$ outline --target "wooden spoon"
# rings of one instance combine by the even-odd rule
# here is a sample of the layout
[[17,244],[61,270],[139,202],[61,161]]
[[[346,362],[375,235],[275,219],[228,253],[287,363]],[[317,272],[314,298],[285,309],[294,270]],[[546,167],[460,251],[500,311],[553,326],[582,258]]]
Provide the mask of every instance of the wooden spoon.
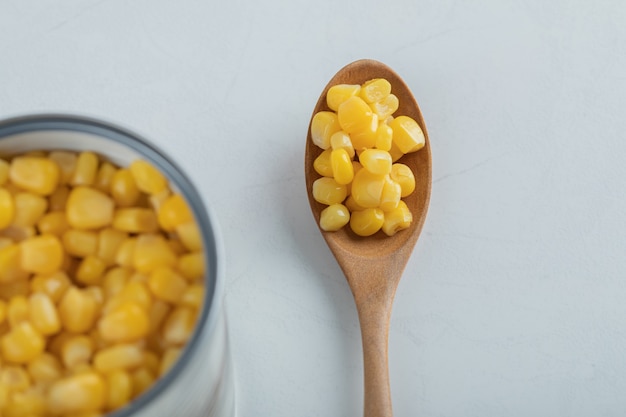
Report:
[[[364,360],[364,417],[393,417],[388,368],[388,332],[393,300],[401,276],[423,226],[427,211],[431,189],[431,151],[427,132],[419,107],[407,85],[393,70],[384,64],[373,60],[359,60],[345,66],[330,80],[320,96],[312,114],[329,109],[326,103],[326,93],[331,86],[339,84],[361,84],[373,78],[385,78],[391,83],[392,91],[399,99],[399,108],[393,115],[409,115],[420,125],[426,138],[425,146],[419,151],[405,155],[399,161],[411,167],[416,179],[416,190],[404,200],[413,214],[413,221],[410,227],[390,237],[381,232],[369,237],[359,237],[351,231],[349,225],[336,232],[327,232],[320,230],[329,247],[346,277],[354,297],[361,328]],[[312,184],[319,176],[313,168],[313,161],[323,151],[312,142],[309,124],[305,155],[305,177],[310,205],[314,216],[319,225],[320,213],[326,207],[315,201],[312,195]]]

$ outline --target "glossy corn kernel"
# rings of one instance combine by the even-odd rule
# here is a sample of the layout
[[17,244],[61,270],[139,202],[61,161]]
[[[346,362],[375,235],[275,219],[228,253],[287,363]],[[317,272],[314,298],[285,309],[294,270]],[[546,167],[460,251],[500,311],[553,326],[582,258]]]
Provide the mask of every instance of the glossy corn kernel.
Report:
[[37,357],[44,351],[45,345],[45,338],[36,330],[32,324],[27,321],[24,321],[19,323],[0,339],[0,349],[3,359],[9,362],[20,364],[28,363]]
[[157,234],[140,234],[137,238],[133,254],[133,266],[138,272],[149,273],[155,269],[161,267],[174,267],[177,263],[177,257],[167,243],[166,239],[162,236]]
[[44,416],[46,411],[46,402],[43,393],[39,390],[34,388],[21,392],[13,392],[9,401],[3,411],[3,417],[35,417]]
[[328,149],[330,146],[330,138],[333,134],[341,129],[338,118],[338,115],[332,112],[326,111],[320,111],[314,115],[311,121],[311,127],[310,132],[313,143],[322,149]]
[[398,116],[392,120],[389,124],[393,131],[393,141],[397,146],[399,150],[405,154],[407,153],[414,152],[422,148],[425,144],[425,137],[423,131],[415,120],[407,116]]
[[123,290],[126,284],[129,280],[132,273],[130,269],[123,267],[115,267],[106,272],[103,278],[102,285],[103,290],[105,299],[109,300]]
[[70,183],[74,186],[86,185],[88,186],[93,184],[96,178],[99,162],[97,155],[92,152],[86,151],[78,154],[74,171]]
[[46,212],[48,205],[48,201],[43,197],[32,193],[20,192],[14,196],[15,215],[12,224],[16,226],[27,227],[31,227],[35,225],[44,214]]
[[32,278],[30,282],[30,288],[32,292],[46,294],[54,304],[59,302],[71,284],[70,280],[66,273],[62,271],[58,271],[51,275],[38,275]]
[[50,212],[45,214],[38,220],[36,225],[37,229],[40,234],[52,234],[58,236],[62,236],[69,228],[69,224],[66,218],[65,213],[58,211],[60,212]]
[[363,168],[356,174],[352,183],[351,196],[356,204],[365,208],[375,208],[379,206],[385,179],[385,175],[376,175]]
[[68,184],[71,180],[74,174],[76,167],[77,161],[77,157],[76,153],[67,151],[52,151],[48,156],[49,159],[57,164],[60,170],[59,184]]
[[7,306],[7,319],[9,324],[12,328],[17,326],[20,323],[29,321],[29,306],[28,301],[26,297],[21,295],[11,298]]
[[22,268],[21,261],[21,253],[20,246],[13,244],[0,249],[0,283],[8,283],[24,279],[28,276],[28,272]]
[[160,207],[158,211],[158,221],[161,228],[167,231],[173,231],[178,226],[193,221],[193,215],[184,198],[179,194],[173,194],[166,199]]
[[139,276],[135,273],[117,294],[109,299],[108,300],[104,308],[104,313],[106,314],[111,311],[114,311],[118,307],[126,303],[132,303],[146,311],[149,311],[153,301],[152,295],[145,282],[137,280],[133,281],[134,277]]
[[136,244],[137,238],[133,237],[129,237],[121,243],[119,248],[115,256],[115,263],[120,266],[129,267],[133,266],[134,259],[134,255]]
[[64,251],[61,242],[57,236],[48,234],[46,235],[39,235],[25,240],[20,243],[20,252],[21,266],[23,270],[40,274],[51,274],[59,270],[62,265],[64,257]]
[[377,133],[379,124],[377,115],[371,112],[367,118],[368,122],[366,127],[359,131],[350,133],[351,140],[354,148],[357,153],[362,150],[375,147],[377,138]]
[[312,188],[312,193],[315,200],[320,203],[328,205],[340,203],[347,197],[347,187],[342,184],[338,184],[333,178],[323,177],[314,181]]
[[350,218],[350,213],[347,208],[347,207],[342,204],[333,204],[323,209],[320,215],[320,226],[322,230],[327,231],[336,231],[342,228],[349,222]]
[[320,154],[314,161],[313,166],[315,171],[322,176],[331,177],[333,176],[331,161],[331,157],[332,149],[328,148],[320,153]]
[[61,378],[63,370],[61,363],[57,356],[47,352],[46,351],[27,364],[27,370],[30,377],[35,383],[48,383]]
[[392,236],[399,231],[405,229],[409,227],[412,221],[412,214],[409,209],[405,202],[401,200],[396,208],[390,212],[385,213],[384,221],[382,227],[383,232],[388,236]]
[[57,333],[61,330],[61,322],[55,305],[51,297],[47,294],[43,292],[38,292],[30,295],[28,302],[28,316],[33,326],[43,335],[49,335]]
[[374,114],[371,109],[365,101],[359,97],[353,96],[344,101],[338,106],[337,115],[338,122],[341,129],[350,134],[371,129],[371,126]]
[[116,344],[116,345],[99,350],[94,357],[94,367],[98,372],[106,373],[118,370],[130,370],[135,369],[144,363],[144,352],[142,348],[136,344]]
[[379,207],[383,212],[387,212],[393,210],[397,207],[399,202],[401,198],[401,186],[396,182],[387,176],[384,183],[380,202]]
[[98,323],[98,329],[101,335],[104,340],[113,343],[121,343],[134,342],[143,338],[149,333],[150,326],[148,313],[144,309],[133,303],[127,302],[119,306],[114,310],[102,317]]
[[164,321],[162,331],[162,336],[165,342],[171,345],[182,345],[188,340],[192,333],[195,325],[197,315],[196,310],[183,306],[179,306],[174,309]]
[[365,149],[359,157],[359,161],[366,170],[375,175],[388,175],[391,171],[392,162],[390,154],[386,151],[377,149]]
[[361,90],[361,86],[357,84],[339,84],[329,88],[326,98],[328,107],[333,111],[337,111],[340,105],[349,98],[354,96],[358,96]]
[[153,270],[149,277],[148,286],[153,295],[161,300],[173,303],[178,303],[181,299],[187,287],[187,282],[181,275],[171,268],[163,267]]
[[196,252],[183,255],[178,259],[178,263],[177,268],[181,275],[190,280],[196,280],[200,279],[204,276],[206,267],[204,255],[200,252]]
[[399,101],[397,97],[393,94],[389,94],[384,98],[378,101],[369,103],[370,107],[374,113],[376,113],[381,121],[385,120],[396,112],[399,106]]
[[66,205],[70,190],[67,186],[59,186],[49,197],[49,205],[50,211],[63,211],[66,209]]
[[95,189],[88,187],[80,186],[73,189],[69,194],[66,205],[66,211],[68,223],[73,227],[79,229],[95,229],[108,226],[113,221],[114,203],[112,199],[107,195]]
[[391,128],[385,123],[380,123],[377,129],[376,134],[375,148],[386,151],[390,152],[392,145],[392,140],[393,132]]
[[4,159],[0,159],[0,186],[2,186],[7,182],[9,178],[10,164],[5,160]]
[[129,169],[119,169],[114,175],[111,181],[110,190],[112,196],[115,202],[118,207],[129,207],[135,205],[138,201],[141,193],[132,174]]
[[200,230],[198,226],[195,222],[189,222],[184,224],[177,226],[175,230],[177,235],[185,248],[189,251],[197,251],[201,250],[203,245],[202,238]]
[[86,230],[70,229],[63,234],[61,238],[64,249],[69,255],[81,258],[96,254],[98,246],[98,235],[96,231]]
[[118,409],[125,405],[130,401],[132,394],[132,381],[128,372],[121,370],[116,370],[109,373],[105,376],[107,388],[106,395],[105,408],[110,411]]
[[61,322],[64,329],[70,332],[77,333],[81,333],[86,332],[91,329],[95,322],[98,312],[98,306],[96,301],[89,293],[75,287],[70,287],[65,293],[59,304],[58,309]]
[[368,103],[373,103],[385,99],[391,92],[391,85],[387,79],[381,78],[376,78],[366,82],[361,86],[360,95],[361,98]]
[[61,347],[61,358],[62,362],[67,369],[72,369],[81,364],[87,364],[89,363],[94,352],[94,345],[92,340],[89,336],[83,335],[74,335],[65,340]]
[[412,193],[415,189],[416,184],[414,175],[411,169],[407,165],[400,163],[396,163],[392,165],[392,169],[390,175],[391,179],[395,181],[400,184],[402,191],[401,193],[402,197],[406,197]]
[[113,218],[112,225],[115,229],[126,232],[133,233],[150,233],[158,231],[158,223],[156,214],[151,209],[145,208],[135,208],[124,208],[116,210]]
[[98,257],[91,255],[89,255],[80,262],[75,274],[75,278],[80,284],[91,285],[99,284],[101,281],[106,268],[106,263]]
[[10,391],[15,392],[23,391],[27,389],[31,384],[30,378],[26,370],[19,366],[11,365],[0,367],[0,385],[7,387]]
[[368,208],[364,210],[351,213],[350,223],[350,227],[353,232],[360,236],[371,236],[381,229],[384,221],[384,215],[383,211],[377,208]]
[[12,223],[15,215],[15,206],[14,199],[12,195],[8,190],[4,188],[0,188],[0,229],[4,229]]
[[47,402],[50,412],[57,414],[63,414],[96,411],[101,409],[104,405],[106,397],[106,384],[102,376],[94,372],[87,372],[72,376],[55,381],[51,386],[47,394]]
[[198,284],[194,284],[187,287],[181,298],[179,302],[181,305],[197,309],[198,310],[200,309],[203,303],[205,293],[204,286]]
[[17,157],[12,160],[9,173],[9,177],[12,183],[25,190],[41,195],[50,195],[55,189],[58,183],[60,175],[60,170],[56,163],[46,158],[24,156],[22,157]]
[[355,150],[352,144],[351,138],[345,131],[340,131],[333,134],[330,139],[331,149],[335,150],[338,149],[345,149],[350,159],[354,158],[355,154]]
[[142,191],[148,194],[157,194],[163,191],[167,186],[167,180],[156,168],[146,161],[141,160],[137,160],[132,162],[129,168],[138,187]]
[[6,318],[7,320],[7,309],[8,309],[6,301],[0,300],[0,325],[2,325],[5,321]]
[[115,263],[115,259],[120,245],[128,238],[128,234],[125,232],[111,228],[102,229],[98,234],[96,256],[103,261],[109,266]]
[[109,162],[105,162],[100,165],[93,184],[94,188],[105,193],[109,193],[111,189],[112,180],[117,171],[117,168]]
[[331,157],[331,162],[333,173],[333,177],[337,184],[344,185],[348,184],[352,181],[354,176],[354,172],[352,162],[347,151],[342,148],[332,150]]

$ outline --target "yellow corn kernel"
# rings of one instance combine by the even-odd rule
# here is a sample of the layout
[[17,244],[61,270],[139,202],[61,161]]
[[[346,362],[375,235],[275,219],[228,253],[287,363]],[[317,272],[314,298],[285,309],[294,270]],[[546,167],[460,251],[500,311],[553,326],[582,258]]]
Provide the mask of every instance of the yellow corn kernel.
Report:
[[361,98],[368,103],[373,103],[385,99],[391,92],[391,85],[387,79],[381,78],[376,78],[366,82],[361,86],[360,95]]
[[337,184],[344,185],[348,184],[352,181],[354,174],[352,162],[347,151],[342,148],[334,149],[331,154],[331,161],[333,173],[333,177]]
[[414,175],[411,169],[407,165],[400,163],[394,163],[391,170],[390,177],[395,181],[400,184],[401,188],[401,197],[406,197],[412,193],[415,189],[416,184]]
[[108,226],[113,221],[114,203],[112,199],[107,195],[93,188],[82,186],[74,188],[70,193],[67,200],[66,209],[68,223],[73,227],[79,229],[95,229]]
[[351,196],[357,205],[366,208],[374,208],[379,206],[385,179],[385,175],[376,175],[364,168],[356,172],[351,188]]
[[377,138],[377,133],[379,124],[378,117],[375,113],[371,113],[367,116],[368,124],[362,130],[350,133],[351,140],[354,148],[357,153],[362,150],[371,148],[375,147]]
[[55,189],[58,183],[60,175],[60,171],[58,166],[55,162],[43,157],[36,157],[23,156],[12,159],[9,176],[12,183],[25,190],[41,195],[50,195]]
[[94,357],[94,367],[98,372],[106,373],[118,370],[130,370],[135,369],[144,363],[144,352],[142,348],[136,344],[116,344],[116,345],[103,349],[97,352]]
[[118,307],[126,303],[131,303],[136,305],[148,312],[153,302],[153,299],[150,291],[145,283],[140,281],[133,281],[131,276],[131,280],[125,284],[123,288],[113,297],[109,299],[104,308],[104,314],[113,311]]
[[92,185],[94,182],[97,174],[99,161],[98,156],[92,152],[86,151],[79,153],[78,155],[74,172],[70,181],[71,185],[76,186]]
[[98,306],[96,301],[89,293],[75,287],[70,287],[65,293],[60,302],[58,308],[60,318],[63,328],[69,332],[78,333],[87,332],[93,326],[98,314]]
[[153,295],[159,299],[172,303],[178,303],[182,297],[187,287],[187,282],[181,275],[172,269],[167,267],[161,267],[152,271],[149,278],[148,286]]
[[53,151],[49,154],[48,158],[53,161],[58,165],[60,169],[60,173],[59,184],[68,184],[73,177],[77,162],[77,157],[76,153],[67,151]]
[[132,271],[124,267],[115,267],[106,272],[103,278],[102,285],[104,293],[104,297],[107,301],[113,297],[121,291],[122,291],[128,281],[129,281]]
[[57,310],[52,299],[46,293],[38,292],[30,295],[28,301],[28,314],[31,322],[36,329],[43,335],[50,335],[59,332],[61,328],[61,324]]
[[314,115],[311,121],[311,125],[310,130],[312,142],[317,146],[324,150],[330,148],[330,138],[333,134],[341,129],[339,122],[338,115],[333,112],[327,111],[320,111]]
[[12,223],[15,216],[15,204],[14,199],[12,195],[8,190],[4,188],[0,188],[0,229],[4,229]]
[[109,373],[105,376],[107,385],[107,391],[105,405],[105,409],[112,411],[120,408],[126,405],[131,400],[132,392],[132,381],[128,372],[121,370],[116,370]]
[[399,101],[397,97],[393,94],[389,94],[384,98],[378,101],[369,103],[370,107],[373,112],[377,114],[380,120],[385,120],[396,112],[399,106]]
[[375,148],[389,152],[391,150],[392,144],[393,130],[385,122],[381,122],[377,128],[376,135]]
[[136,245],[134,249],[133,258],[133,265],[138,272],[145,273],[149,273],[159,267],[174,267],[177,263],[177,257],[167,243],[166,239],[162,236],[157,234],[142,234],[137,237]]
[[409,227],[412,221],[412,214],[404,201],[400,200],[397,208],[389,212],[385,213],[385,218],[382,227],[383,232],[390,237],[399,231],[405,229]]
[[314,161],[313,166],[315,171],[322,176],[331,177],[333,176],[331,161],[331,157],[332,149],[328,148],[320,153],[320,154]]
[[51,275],[38,275],[32,278],[30,282],[30,288],[32,292],[36,293],[38,292],[46,294],[51,300],[55,304],[59,302],[71,284],[70,279],[64,271],[59,271]]
[[[147,197],[149,203],[148,207],[153,209],[157,213],[163,204],[172,194],[168,187],[162,191],[156,194]],[[141,194],[145,199],[146,194]]]
[[359,161],[366,170],[375,175],[388,175],[391,171],[392,162],[390,154],[386,151],[377,149],[365,149],[359,157]]
[[196,310],[183,306],[179,306],[173,309],[165,320],[162,329],[162,336],[165,342],[171,345],[182,345],[189,339],[195,326],[197,315]]
[[199,252],[196,252],[183,255],[179,258],[177,267],[182,276],[183,276],[189,280],[193,280],[200,279],[204,276],[205,272],[205,259],[203,253]]
[[151,209],[145,208],[135,208],[123,208],[116,210],[113,218],[112,225],[115,229],[126,232],[133,233],[150,233],[158,231],[158,223],[156,214]]
[[393,141],[404,154],[417,151],[425,145],[425,137],[421,128],[415,120],[407,116],[398,116],[392,120],[389,124],[393,131]]
[[387,175],[383,186],[379,208],[384,212],[388,212],[395,209],[398,205],[401,198],[401,186]]
[[170,248],[175,255],[178,256],[188,252],[188,250],[185,246],[179,239],[175,239],[173,236],[171,239],[167,241],[167,243]]
[[[150,332],[156,331],[160,328],[163,321],[168,315],[170,313],[171,309],[170,305],[164,301],[157,299],[151,306],[149,312],[150,328]],[[182,298],[181,296],[181,304],[184,299],[184,293]],[[193,307],[192,304],[188,306]]]
[[84,289],[85,293],[86,293],[91,297],[92,297],[100,309],[104,304],[104,292],[101,286],[92,285],[85,288]]
[[2,186],[7,182],[9,178],[10,164],[5,160],[4,159],[0,159],[0,186]]
[[9,300],[7,307],[7,316],[8,322],[12,328],[23,322],[29,321],[29,306],[27,298],[24,296],[20,295],[16,296]]
[[31,227],[35,225],[47,210],[48,202],[44,197],[35,194],[23,192],[19,192],[14,197],[15,214],[12,225],[26,227]]
[[111,228],[102,229],[98,234],[96,256],[104,262],[108,266],[113,265],[120,245],[128,238],[128,233]]
[[0,236],[0,249],[7,247],[13,244],[14,242],[11,238],[7,237],[4,237]]
[[3,359],[13,363],[24,364],[30,362],[42,353],[45,347],[45,339],[34,327],[29,321],[24,321],[19,323],[0,339],[0,348]]
[[135,251],[137,238],[133,237],[130,237],[122,242],[116,254],[115,259],[115,263],[120,266],[129,267],[133,266],[134,254]]
[[182,348],[176,347],[167,348],[163,354],[159,371],[159,376],[165,375],[172,367],[176,363],[182,352]]
[[135,342],[147,336],[150,326],[148,313],[138,305],[130,302],[126,302],[118,306],[115,310],[111,311],[102,317],[98,323],[98,329],[103,339],[108,342],[119,343]]
[[21,267],[21,253],[20,246],[16,244],[13,244],[0,249],[0,283],[9,283],[26,278],[29,274]]
[[167,181],[161,172],[149,163],[149,162],[141,160],[135,160],[130,164],[129,168],[139,189],[144,192],[151,195],[161,193],[167,186]]
[[29,292],[29,281],[26,279],[19,279],[12,282],[0,284],[0,299],[7,301],[11,299],[16,296],[27,296]]
[[7,311],[8,309],[6,301],[0,300],[0,324],[3,324],[5,320],[6,318],[7,320]]
[[358,96],[361,90],[361,86],[357,84],[339,84],[331,87],[329,89],[326,96],[327,105],[331,110],[336,111],[338,110],[340,104],[341,104],[349,98],[354,96]]
[[89,373],[94,371],[92,366],[91,365],[91,364],[84,362],[80,362],[82,363],[78,363],[75,367],[67,369],[65,373],[65,375],[73,376],[81,374]]
[[90,285],[99,284],[106,269],[106,265],[104,261],[93,255],[88,255],[81,261],[75,274],[75,280],[83,284]]
[[55,357],[60,358],[61,354],[61,349],[66,340],[75,335],[65,331],[60,331],[62,332],[55,334],[57,335],[50,336],[49,340],[47,344],[47,351],[55,356]]
[[94,352],[94,345],[91,337],[84,335],[75,335],[65,340],[61,347],[61,359],[64,365],[68,369],[72,369],[81,364],[87,364],[89,363]]
[[36,236],[37,233],[35,228],[31,226],[19,226],[11,225],[0,232],[0,237],[10,239],[14,242],[18,243],[26,239]]
[[64,257],[64,252],[62,244],[58,237],[54,235],[47,234],[33,237],[20,242],[20,252],[21,266],[24,270],[40,274],[51,274],[59,270],[62,265]]
[[392,140],[391,147],[389,150],[389,152],[392,158],[392,162],[394,162],[394,163],[404,156],[404,154]]
[[[337,112],[337,117],[340,128],[350,134],[371,129],[371,126],[374,114],[371,109],[365,101],[359,97],[355,96],[349,98],[339,105]],[[376,117],[376,123],[378,120],[376,115]]]
[[350,223],[351,230],[356,234],[360,236],[371,236],[381,229],[384,221],[384,215],[383,211],[377,208],[366,208],[365,210],[352,212],[351,214]]
[[50,211],[65,211],[66,205],[70,190],[67,186],[59,186],[49,197],[49,205]]
[[84,412],[100,410],[104,405],[106,397],[106,384],[102,376],[94,372],[86,372],[57,380],[51,385],[47,394],[47,402],[49,411],[54,414],[63,414]]
[[6,407],[9,403],[10,399],[10,395],[11,393],[9,387],[6,386],[2,384],[0,384],[0,409],[5,409]]
[[137,397],[144,392],[154,384],[156,378],[147,368],[143,367],[136,370],[131,373],[131,377],[133,388],[133,397]]
[[199,310],[202,306],[204,298],[205,292],[204,285],[194,284],[187,287],[180,300],[180,304],[189,307]]
[[334,178],[323,177],[314,181],[312,188],[312,193],[315,200],[320,203],[328,205],[340,203],[347,197],[347,189],[346,185],[337,183]]
[[320,226],[322,230],[327,231],[336,231],[342,228],[348,223],[350,218],[350,214],[347,208],[342,204],[333,204],[323,209],[320,215]]
[[11,396],[10,400],[3,411],[3,417],[23,417],[27,416],[32,417],[37,417],[46,415],[47,407],[44,395],[42,392],[33,387],[23,392],[14,392]]
[[69,230],[69,226],[64,212],[59,211],[57,212],[50,212],[42,216],[38,221],[36,225],[38,230],[40,234],[52,234],[58,236],[62,236],[65,231]]
[[4,365],[0,370],[0,384],[5,386],[9,388],[13,392],[26,390],[31,384],[29,375],[23,367],[14,365]]
[[141,193],[132,174],[129,169],[119,169],[112,178],[111,182],[110,191],[113,198],[118,207],[129,207],[135,205],[139,199]]
[[341,149],[345,149],[349,155],[350,159],[354,158],[355,154],[355,150],[352,144],[350,137],[345,131],[340,131],[333,134],[330,138],[330,144],[332,150]]
[[111,190],[112,180],[117,171],[117,168],[109,162],[105,162],[100,165],[93,184],[94,188],[105,193],[109,193]]
[[36,383],[50,383],[62,377],[62,366],[58,358],[50,352],[43,352],[42,354],[27,364],[27,370],[32,380]]
[[194,220],[193,214],[187,204],[184,198],[179,194],[173,194],[164,201],[158,211],[158,220],[160,227],[167,231],[173,231],[178,226],[190,222]]
[[189,223],[182,224],[176,227],[175,231],[185,248],[190,251],[197,251],[201,250],[203,245],[202,238],[200,230],[198,226],[195,222],[187,222]]
[[65,251],[71,256],[83,258],[92,255],[92,256],[96,254],[98,246],[98,236],[97,232],[86,230],[70,229],[64,233],[61,237]]

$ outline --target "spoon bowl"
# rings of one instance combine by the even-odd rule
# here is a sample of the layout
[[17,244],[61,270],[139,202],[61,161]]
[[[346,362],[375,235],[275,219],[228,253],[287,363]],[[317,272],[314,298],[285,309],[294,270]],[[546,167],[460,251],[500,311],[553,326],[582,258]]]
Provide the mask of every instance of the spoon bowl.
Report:
[[[425,146],[417,152],[406,154],[397,161],[405,164],[412,169],[416,182],[415,192],[403,199],[414,216],[410,227],[389,237],[380,231],[370,237],[361,237],[351,231],[349,225],[335,232],[320,231],[336,259],[346,278],[353,294],[359,317],[363,345],[365,390],[364,395],[364,417],[392,417],[392,410],[388,368],[388,333],[393,299],[400,279],[422,229],[428,209],[432,180],[431,150],[427,130],[419,107],[409,88],[397,73],[381,62],[365,59],[353,62],[345,66],[334,75],[323,90],[313,111],[312,116],[321,111],[327,111],[326,95],[330,87],[339,84],[361,84],[375,78],[384,78],[391,83],[391,92],[399,98],[399,109],[393,114],[410,116],[419,124],[425,136]],[[312,195],[312,183],[321,176],[314,170],[313,162],[323,150],[313,143],[309,124],[305,153],[305,179],[310,206],[319,227],[320,213],[326,206],[316,201]]]

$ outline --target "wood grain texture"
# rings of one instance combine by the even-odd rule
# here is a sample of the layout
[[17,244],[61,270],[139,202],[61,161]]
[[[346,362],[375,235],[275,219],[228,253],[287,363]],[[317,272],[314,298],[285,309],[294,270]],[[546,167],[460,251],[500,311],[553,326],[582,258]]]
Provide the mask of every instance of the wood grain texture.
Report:
[[[322,92],[312,114],[329,109],[326,103],[326,94],[329,88],[338,84],[361,84],[373,78],[385,78],[391,83],[392,91],[399,99],[399,107],[394,115],[406,115],[415,119],[422,129],[426,139],[425,146],[419,151],[405,155],[398,161],[411,167],[416,179],[416,190],[404,200],[413,214],[413,221],[410,227],[390,237],[380,231],[373,236],[359,237],[351,231],[349,225],[336,232],[320,231],[346,277],[354,297],[361,328],[364,359],[364,417],[389,417],[393,416],[391,400],[388,367],[388,342],[389,324],[394,296],[400,279],[424,224],[430,197],[432,181],[432,172],[430,142],[424,121],[418,105],[410,90],[400,76],[383,63],[372,60],[359,60],[345,66],[331,79]],[[312,212],[319,226],[320,212],[326,207],[312,198],[312,184],[319,176],[313,168],[313,161],[323,151],[312,142],[309,123],[305,154],[305,180]]]

